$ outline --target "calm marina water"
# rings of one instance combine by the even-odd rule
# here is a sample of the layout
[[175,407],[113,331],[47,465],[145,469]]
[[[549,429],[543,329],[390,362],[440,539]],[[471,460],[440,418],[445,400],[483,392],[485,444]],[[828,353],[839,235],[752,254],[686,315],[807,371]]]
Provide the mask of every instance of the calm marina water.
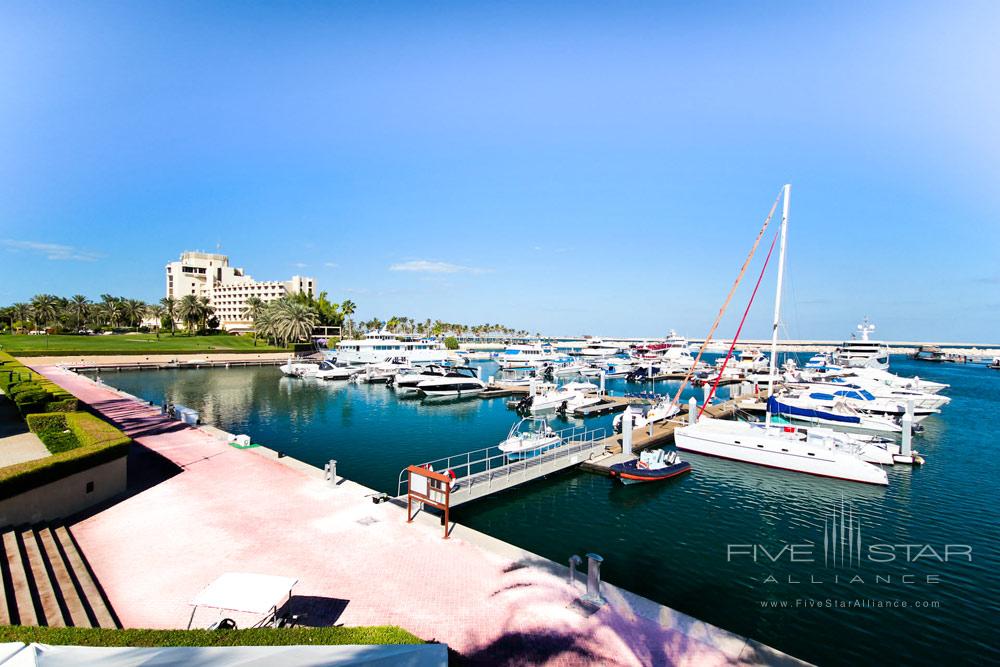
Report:
[[[892,371],[950,383],[952,402],[941,415],[929,418],[915,445],[929,460],[924,468],[892,467],[888,489],[822,479],[687,454],[695,472],[667,483],[622,487],[603,477],[573,470],[458,508],[457,521],[556,561],[593,550],[605,556],[604,578],[683,612],[817,663],[843,665],[882,660],[910,664],[1000,661],[994,630],[1000,606],[1000,511],[997,507],[1000,467],[996,453],[995,416],[1000,408],[1000,372],[977,366],[922,364],[894,356]],[[340,475],[395,495],[398,474],[406,465],[497,444],[517,419],[502,399],[423,399],[399,395],[387,387],[283,378],[275,367],[104,373],[104,382],[158,404],[165,399],[197,409],[204,421],[316,465],[336,458]],[[830,526],[844,518],[843,548],[835,553]],[[610,429],[612,416],[569,422]],[[609,380],[608,389],[619,392],[649,389]],[[657,383],[659,392],[675,391],[677,383]],[[484,364],[484,377],[496,367]]]

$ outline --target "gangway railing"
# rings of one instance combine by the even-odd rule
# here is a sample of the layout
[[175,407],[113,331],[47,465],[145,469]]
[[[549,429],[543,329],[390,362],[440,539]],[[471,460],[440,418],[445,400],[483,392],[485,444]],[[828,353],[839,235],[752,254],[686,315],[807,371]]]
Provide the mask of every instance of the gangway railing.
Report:
[[[453,455],[420,464],[420,466],[438,472],[443,472],[453,479],[454,495],[459,490],[469,490],[472,486],[485,482],[492,484],[497,483],[504,488],[547,474],[549,468],[559,469],[554,464],[579,453],[601,447],[607,436],[605,428],[588,429],[582,426],[564,428],[553,433],[560,438],[561,444],[543,446],[511,454],[502,452],[497,445],[460,454]],[[407,494],[408,477],[405,468],[398,477],[397,498]],[[515,479],[519,473],[522,479]]]

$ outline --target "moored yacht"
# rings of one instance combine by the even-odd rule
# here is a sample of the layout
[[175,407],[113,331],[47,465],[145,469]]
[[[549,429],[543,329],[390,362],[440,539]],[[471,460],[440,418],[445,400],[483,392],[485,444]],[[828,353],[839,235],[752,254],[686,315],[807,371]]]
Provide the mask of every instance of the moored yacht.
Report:
[[405,336],[401,339],[397,334],[385,331],[368,332],[363,339],[353,339],[343,340],[337,343],[335,355],[340,364],[371,364],[380,362],[393,357],[404,357],[413,363],[442,362],[455,357],[438,341]]
[[525,417],[513,425],[506,438],[499,443],[498,447],[505,455],[508,460],[517,460],[527,458],[531,458],[562,444],[561,438],[551,427],[546,419],[542,417]]
[[[866,462],[860,455],[860,447],[846,436],[825,428],[799,428],[772,424],[769,413],[763,423],[753,423],[701,418],[694,423],[674,431],[677,449],[753,464],[821,476],[880,485],[888,484],[886,472],[880,467]],[[768,377],[768,395],[773,395],[773,384],[776,373],[777,334],[780,322],[781,289],[784,271],[790,192],[790,185],[784,185],[782,193],[782,207],[779,258]]]
[[528,344],[526,345],[509,345],[504,351],[497,355],[496,361],[501,369],[531,368],[539,366],[547,362],[552,362],[559,359],[561,355],[539,345]]
[[834,363],[847,368],[868,367],[877,368],[885,370],[889,369],[889,347],[883,342],[870,340],[870,335],[876,328],[866,317],[863,322],[857,326],[861,339],[856,338],[857,334],[852,334],[852,339],[844,342],[834,350],[833,357]]
[[486,384],[480,379],[476,367],[448,367],[443,375],[436,377],[430,377],[418,383],[416,387],[419,392],[429,396],[459,396],[479,394],[486,389]]

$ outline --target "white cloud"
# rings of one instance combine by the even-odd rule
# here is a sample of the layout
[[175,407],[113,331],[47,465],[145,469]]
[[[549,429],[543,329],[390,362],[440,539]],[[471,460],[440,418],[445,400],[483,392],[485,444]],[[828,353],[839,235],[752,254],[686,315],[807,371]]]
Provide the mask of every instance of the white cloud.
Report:
[[336,268],[340,265],[334,262],[325,262],[324,265],[327,268]]
[[96,252],[83,250],[69,245],[7,239],[2,239],[0,244],[8,250],[15,252],[24,250],[45,255],[46,259],[56,261],[96,261],[105,255]]
[[300,269],[307,268],[308,264],[301,262],[297,262],[293,264],[293,266]]
[[412,260],[405,262],[393,264],[389,267],[390,271],[429,273],[441,274],[460,273],[482,274],[488,272],[488,269],[458,265],[445,262],[425,260]]

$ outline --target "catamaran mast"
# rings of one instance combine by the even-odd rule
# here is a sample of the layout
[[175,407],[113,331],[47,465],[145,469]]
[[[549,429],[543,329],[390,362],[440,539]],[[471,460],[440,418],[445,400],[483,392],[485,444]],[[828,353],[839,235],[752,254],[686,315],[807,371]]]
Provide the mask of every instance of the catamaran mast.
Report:
[[[791,184],[785,184],[783,188],[783,199],[780,238],[779,260],[773,323],[770,354],[768,386],[768,397],[772,396],[777,363],[777,341],[780,316],[782,288],[785,259],[787,224],[788,220]],[[767,410],[766,424],[770,422],[769,410]]]

